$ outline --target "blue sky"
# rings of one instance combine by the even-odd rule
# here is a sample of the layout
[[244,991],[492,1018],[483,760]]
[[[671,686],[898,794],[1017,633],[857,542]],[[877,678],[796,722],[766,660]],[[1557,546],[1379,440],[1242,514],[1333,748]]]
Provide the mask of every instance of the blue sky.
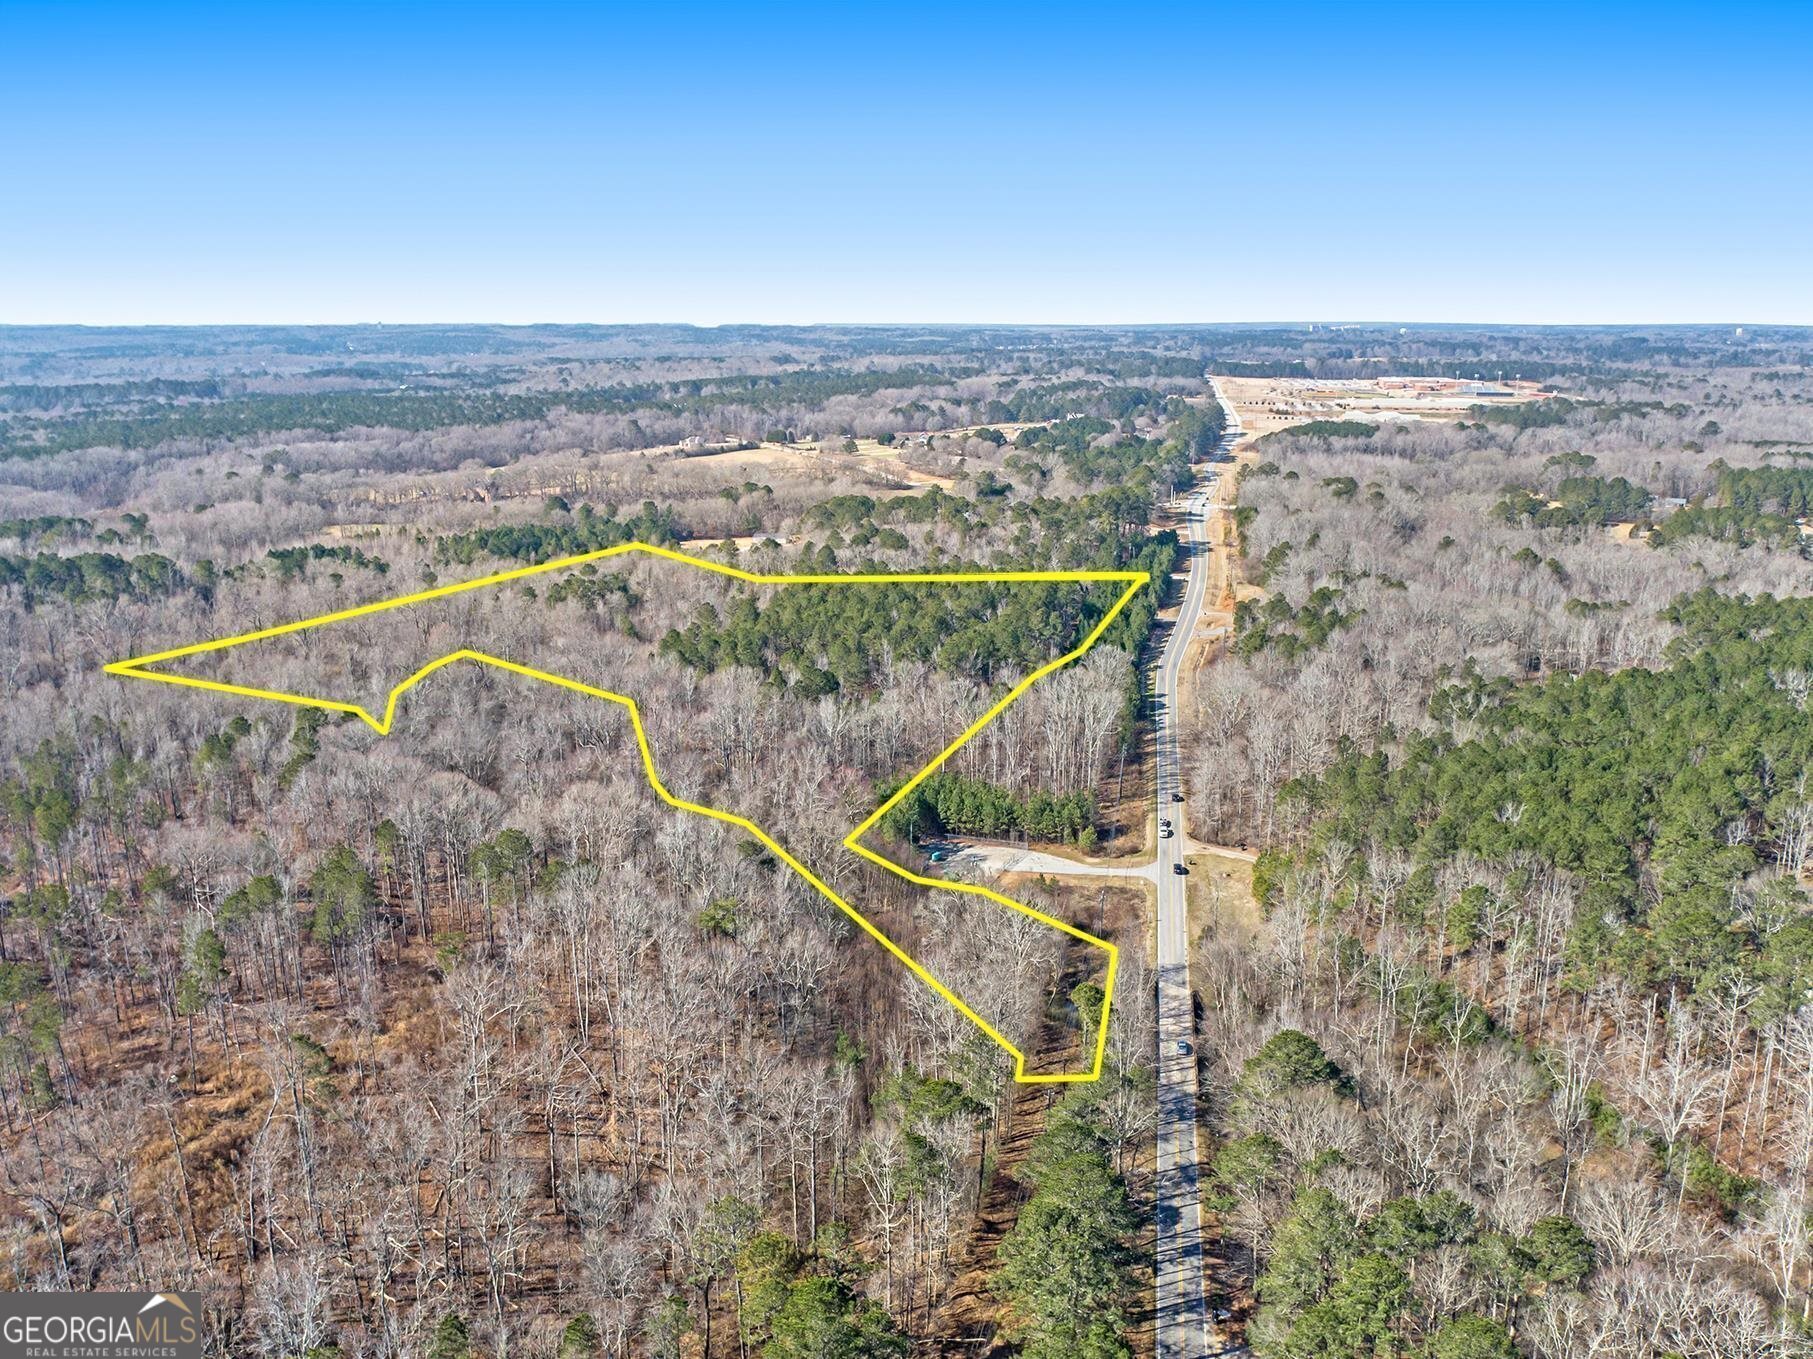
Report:
[[1813,323],[1813,5],[1272,5],[959,7],[644,5],[24,4],[0,0],[0,322],[729,321],[1153,322],[1295,320]]

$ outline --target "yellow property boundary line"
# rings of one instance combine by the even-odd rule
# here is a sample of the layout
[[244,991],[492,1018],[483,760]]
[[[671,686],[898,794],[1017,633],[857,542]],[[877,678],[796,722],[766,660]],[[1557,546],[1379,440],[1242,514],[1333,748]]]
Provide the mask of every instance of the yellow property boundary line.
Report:
[[[859,843],[867,832],[1035,682],[1087,654],[1149,577],[1138,571],[994,571],[940,573],[760,574],[650,544],[632,542],[228,637],[108,663],[104,673],[280,702],[357,716],[382,736],[391,730],[399,698],[433,672],[466,659],[622,705],[628,712],[650,787],[670,806],[735,826],[752,835],[839,908],[866,933],[1014,1058],[1016,1083],[1093,1082],[1101,1077],[1119,950],[1109,942],[986,887],[924,876],[903,868]],[[917,886],[982,896],[1106,952],[1105,997],[1090,1068],[1086,1073],[1026,1074],[1024,1053],[767,833],[744,817],[674,796],[659,777],[638,705],[632,698],[471,649],[460,649],[425,665],[391,691],[381,717],[358,705],[318,697],[150,671],[145,667],[635,552],[663,558],[756,585],[1046,582],[1051,583],[1123,582],[1127,587],[1078,647],[1028,674],[843,839],[845,848]]]

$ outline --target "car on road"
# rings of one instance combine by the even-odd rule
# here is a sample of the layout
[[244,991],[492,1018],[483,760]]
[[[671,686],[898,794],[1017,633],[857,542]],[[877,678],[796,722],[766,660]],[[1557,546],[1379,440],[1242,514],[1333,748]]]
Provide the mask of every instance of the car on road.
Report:
[[1173,863],[1173,873],[1177,875],[1187,875],[1189,871],[1186,865],[1183,862]]
[[1172,838],[1173,832],[1169,826],[1162,826],[1159,832],[1160,838]]
[[1180,791],[1174,790],[1171,796],[1171,800],[1175,803],[1182,803],[1184,800],[1184,796]]
[[1179,1055],[1191,1055],[1193,1051],[1191,1043],[1186,1040],[1176,1040],[1175,1045],[1175,1052]]
[[1160,817],[1158,824],[1161,830],[1167,831],[1171,829],[1171,823],[1169,819]]

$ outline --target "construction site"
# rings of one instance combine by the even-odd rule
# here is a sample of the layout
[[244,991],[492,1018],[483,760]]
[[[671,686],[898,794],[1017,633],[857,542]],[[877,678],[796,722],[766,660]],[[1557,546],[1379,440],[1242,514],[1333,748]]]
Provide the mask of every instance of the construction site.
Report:
[[1556,394],[1538,383],[1519,378],[1493,379],[1385,376],[1359,379],[1285,378],[1220,378],[1222,389],[1239,412],[1245,428],[1257,436],[1314,420],[1360,419],[1375,422],[1462,419],[1473,406],[1509,405],[1546,399]]

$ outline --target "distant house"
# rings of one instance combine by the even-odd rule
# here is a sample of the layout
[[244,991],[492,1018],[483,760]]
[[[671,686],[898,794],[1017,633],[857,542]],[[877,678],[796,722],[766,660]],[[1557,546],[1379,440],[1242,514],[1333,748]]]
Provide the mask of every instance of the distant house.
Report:
[[711,439],[696,435],[683,438],[678,445],[678,450],[683,457],[750,449],[756,447],[756,443],[737,435],[720,433]]

